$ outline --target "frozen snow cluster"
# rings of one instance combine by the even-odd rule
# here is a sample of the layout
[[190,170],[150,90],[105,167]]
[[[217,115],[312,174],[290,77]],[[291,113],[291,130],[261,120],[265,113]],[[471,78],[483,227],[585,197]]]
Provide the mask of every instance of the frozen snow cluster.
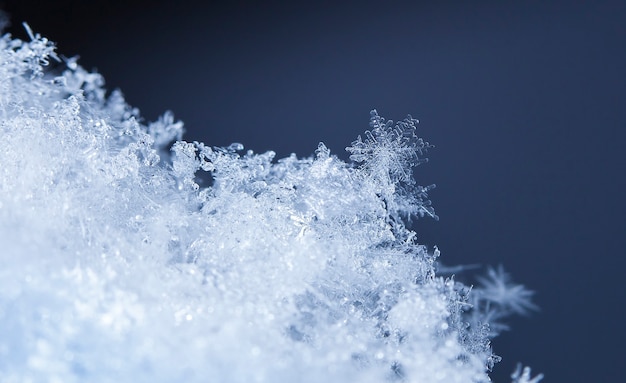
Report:
[[[274,152],[255,154],[236,143],[225,149],[182,140],[182,125],[169,114],[146,126],[117,90],[106,96],[101,75],[87,72],[70,58],[58,63],[53,44],[27,28],[31,38],[28,43],[4,34],[0,41],[0,382],[387,382],[488,382],[488,371],[497,359],[489,344],[502,316],[530,308],[528,291],[510,283],[502,272],[491,270],[484,287],[472,290],[453,279],[436,275],[437,248],[429,252],[405,225],[412,217],[435,216],[426,195],[430,188],[415,185],[412,167],[420,163],[429,145],[414,135],[416,121],[410,117],[394,124],[371,111],[370,130],[348,147],[353,163],[344,163],[320,143],[313,157],[274,159]],[[211,185],[199,186],[199,172],[211,179]],[[530,382],[530,376],[518,372],[515,381]]]

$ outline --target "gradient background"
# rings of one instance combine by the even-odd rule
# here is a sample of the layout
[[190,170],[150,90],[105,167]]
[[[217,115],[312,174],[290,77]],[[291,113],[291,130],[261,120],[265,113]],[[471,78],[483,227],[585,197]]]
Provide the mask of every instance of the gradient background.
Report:
[[13,35],[27,38],[19,23],[26,20],[34,30],[58,43],[60,54],[81,56],[80,63],[105,75],[108,89],[121,88],[130,104],[139,108],[148,121],[170,108],[186,124],[186,138],[220,146],[236,141],[257,152],[274,149],[281,158],[292,152],[308,157],[322,140],[339,157],[347,158],[344,148],[368,127],[369,110],[376,107],[381,115],[397,121],[409,113],[421,120],[418,134],[435,145],[428,164],[417,169],[418,182],[439,186],[431,194],[440,222],[424,219],[415,223],[421,243],[439,246],[446,264],[505,265],[516,280],[535,290],[540,312],[510,321],[514,329],[493,340],[494,351],[505,357],[492,374],[495,382],[505,382],[518,360],[546,374],[546,382],[623,382],[626,357],[625,300],[626,259],[625,146],[626,142],[626,2],[590,2],[415,1],[405,4],[393,2],[318,2],[307,6],[294,2],[253,5],[234,2],[191,6],[178,2],[151,1],[149,7],[137,1],[20,1],[0,1],[0,6],[11,14]]

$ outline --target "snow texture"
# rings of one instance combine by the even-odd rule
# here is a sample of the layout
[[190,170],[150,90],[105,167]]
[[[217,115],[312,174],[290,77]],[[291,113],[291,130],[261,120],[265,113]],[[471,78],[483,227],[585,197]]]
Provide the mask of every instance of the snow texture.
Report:
[[[101,75],[85,71],[74,59],[59,60],[52,43],[26,27],[31,39],[27,43],[5,34],[0,40],[0,371],[0,382],[388,382],[487,382],[489,369],[499,358],[491,352],[489,319],[498,321],[506,314],[532,309],[529,291],[504,279],[503,272],[491,271],[483,289],[471,288],[436,273],[437,248],[430,251],[416,242],[416,234],[405,226],[411,217],[436,216],[426,193],[433,187],[416,186],[412,168],[426,160],[422,157],[430,145],[415,136],[416,121],[410,117],[395,124],[371,111],[370,130],[348,147],[353,164],[342,162],[321,142],[313,157],[274,159],[274,152],[256,154],[237,143],[225,148],[182,141],[183,125],[169,113],[147,125],[117,90],[107,95]],[[211,185],[201,187],[198,182],[201,172],[213,180]],[[515,382],[536,382],[524,374]]]

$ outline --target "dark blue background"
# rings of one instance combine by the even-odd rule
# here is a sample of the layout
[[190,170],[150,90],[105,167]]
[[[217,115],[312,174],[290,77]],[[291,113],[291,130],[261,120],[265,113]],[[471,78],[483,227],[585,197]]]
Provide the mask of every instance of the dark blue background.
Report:
[[438,184],[431,195],[441,221],[421,220],[415,225],[422,243],[440,246],[443,261],[449,264],[505,265],[515,279],[536,291],[536,302],[542,309],[528,318],[512,319],[513,330],[493,340],[495,353],[505,356],[492,375],[496,382],[506,382],[517,360],[545,373],[548,382],[611,382],[624,380],[625,345],[626,209],[625,197],[626,91],[626,2],[590,2],[414,1],[410,5],[393,2],[318,3],[311,5],[270,3],[260,6],[233,2],[192,7],[181,2],[152,1],[149,7],[134,1],[24,1],[3,3],[12,16],[14,35],[25,37],[19,22],[28,21],[34,30],[58,42],[60,52],[68,56],[80,54],[82,66],[102,72],[110,89],[118,86],[149,121],[170,108],[186,125],[186,138],[220,146],[237,141],[256,151],[274,150],[282,157],[294,152],[301,156],[311,155],[320,140],[345,159],[344,147],[367,128],[370,108],[390,119],[402,119],[408,113],[421,120],[418,133],[436,146],[429,155],[432,162],[416,170],[421,184]]

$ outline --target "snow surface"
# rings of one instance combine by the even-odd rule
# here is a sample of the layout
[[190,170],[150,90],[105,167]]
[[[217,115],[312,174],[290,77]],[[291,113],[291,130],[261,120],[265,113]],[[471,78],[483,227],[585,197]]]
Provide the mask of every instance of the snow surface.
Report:
[[[220,148],[182,141],[183,126],[168,112],[159,121],[146,125],[116,90],[107,97],[100,74],[86,72],[72,58],[47,69],[57,59],[52,43],[27,29],[32,41],[24,42],[5,34],[0,43],[0,382],[379,382],[400,380],[410,382],[487,382],[489,369],[498,359],[489,346],[494,332],[485,320],[531,307],[528,292],[494,271],[484,290],[471,289],[452,279],[436,275],[435,263],[440,251],[419,245],[405,223],[410,217],[435,216],[427,195],[431,187],[416,186],[411,168],[422,162],[429,145],[415,136],[416,121],[410,117],[394,124],[371,111],[370,130],[348,147],[353,163],[344,163],[320,143],[313,157],[274,159],[274,153],[245,153],[241,144]],[[213,184],[200,188],[196,175],[207,171]]]

